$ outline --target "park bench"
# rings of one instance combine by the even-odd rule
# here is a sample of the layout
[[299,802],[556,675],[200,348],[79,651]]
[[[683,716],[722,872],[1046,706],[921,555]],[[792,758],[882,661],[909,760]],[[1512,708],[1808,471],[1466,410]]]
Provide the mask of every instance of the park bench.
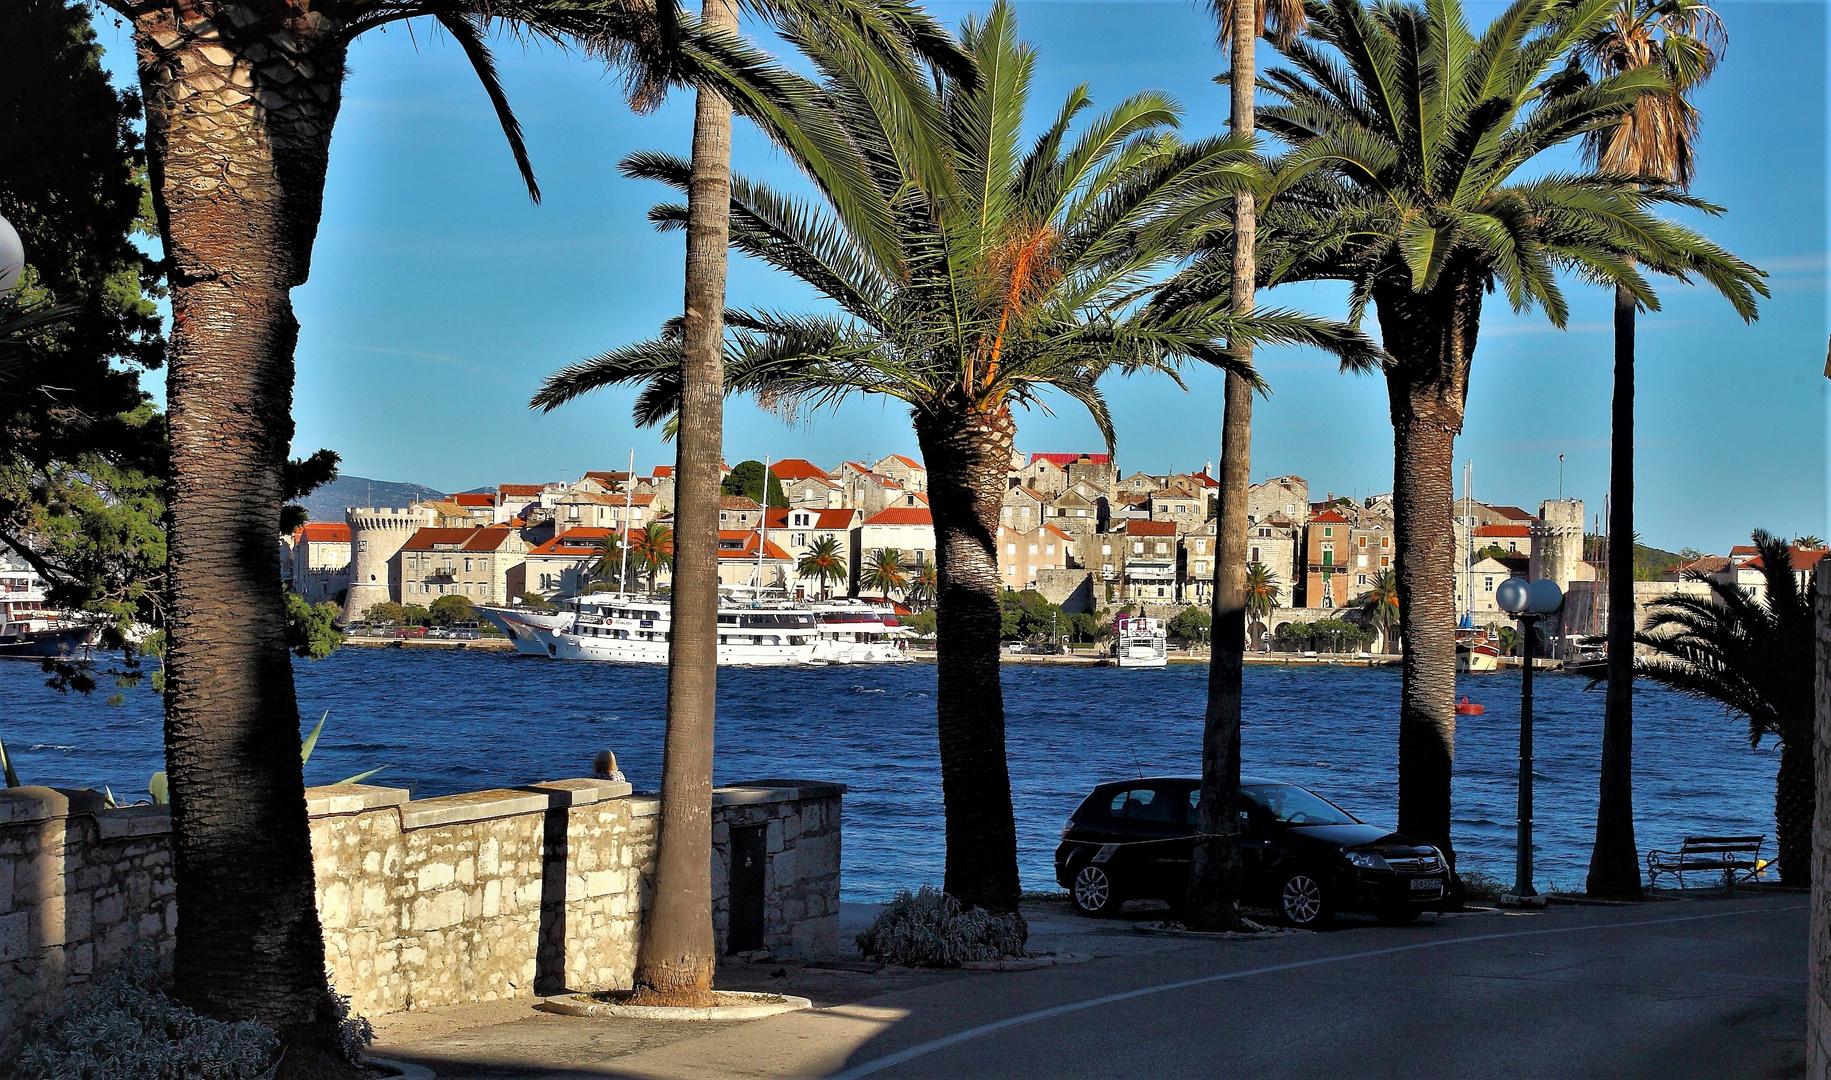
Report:
[[1647,853],[1648,885],[1654,887],[1660,874],[1669,874],[1677,879],[1680,890],[1686,888],[1685,873],[1721,873],[1724,888],[1731,891],[1738,879],[1745,882],[1759,877],[1771,863],[1759,855],[1765,839],[1762,834],[1742,836],[1696,836],[1684,838],[1676,851],[1652,850]]

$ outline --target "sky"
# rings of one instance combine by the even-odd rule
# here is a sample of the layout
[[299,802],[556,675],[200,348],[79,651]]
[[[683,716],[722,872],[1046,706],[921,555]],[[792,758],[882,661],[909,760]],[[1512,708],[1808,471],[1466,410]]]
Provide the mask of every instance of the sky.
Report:
[[[685,92],[640,118],[623,106],[616,77],[575,53],[497,41],[502,80],[524,128],[545,199],[531,206],[485,96],[449,38],[399,24],[353,44],[311,278],[293,294],[300,323],[294,454],[328,446],[342,455],[345,474],[455,489],[576,478],[586,469],[623,468],[633,447],[640,472],[673,460],[673,446],[630,423],[632,393],[604,392],[543,415],[525,402],[548,373],[580,358],[650,336],[682,307],[683,234],[654,232],[644,213],[668,191],[618,176],[616,162],[635,149],[688,153],[693,101]],[[1824,4],[1722,0],[1730,47],[1717,75],[1695,98],[1704,118],[1694,193],[1729,210],[1696,223],[1722,245],[1769,272],[1772,294],[1751,326],[1708,290],[1660,282],[1663,310],[1639,319],[1635,516],[1644,543],[1722,552],[1754,529],[1828,535],[1827,514],[1827,18]],[[1557,331],[1540,312],[1512,313],[1500,296],[1486,302],[1456,470],[1472,461],[1477,499],[1532,508],[1558,496],[1582,498],[1593,521],[1606,495],[1612,348],[1610,294],[1568,281],[1569,326]],[[1191,2],[1018,2],[1020,33],[1039,50],[1028,127],[1039,128],[1082,81],[1102,108],[1145,88],[1169,92],[1184,105],[1183,131],[1195,137],[1225,128],[1226,92],[1211,81],[1223,63],[1202,5]],[[1255,409],[1253,477],[1302,474],[1315,494],[1361,497],[1392,489],[1392,437],[1381,378],[1345,375],[1314,350],[1261,350],[1258,364],[1272,391]],[[1162,377],[1107,381],[1123,472],[1201,469],[1218,456],[1222,380],[1216,372],[1190,370],[1186,392]],[[726,459],[804,457],[826,465],[917,450],[904,407],[866,399],[789,425],[736,398],[726,411]],[[1020,450],[1100,452],[1100,437],[1078,404],[1060,398],[1018,417]],[[728,294],[734,306],[818,307],[812,293],[761,265],[734,255]],[[803,181],[754,129],[741,121],[733,144],[736,170],[793,189]],[[1345,286],[1292,286],[1261,293],[1259,302],[1345,315]],[[133,80],[130,38],[106,16],[97,27],[117,82]],[[930,4],[948,27],[990,3]],[[1468,5],[1478,27],[1502,9],[1499,3]]]

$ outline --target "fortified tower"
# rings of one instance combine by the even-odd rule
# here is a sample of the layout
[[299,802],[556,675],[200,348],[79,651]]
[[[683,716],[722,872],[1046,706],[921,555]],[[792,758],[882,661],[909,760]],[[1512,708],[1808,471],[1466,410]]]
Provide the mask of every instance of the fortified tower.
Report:
[[346,519],[351,531],[351,556],[350,579],[344,614],[346,622],[361,619],[372,605],[399,599],[398,569],[393,564],[394,558],[417,530],[431,524],[433,513],[418,505],[401,508],[346,508]]
[[1532,525],[1529,575],[1531,579],[1548,578],[1556,582],[1561,589],[1567,592],[1583,553],[1584,517],[1584,502],[1570,499],[1541,502],[1538,520]]

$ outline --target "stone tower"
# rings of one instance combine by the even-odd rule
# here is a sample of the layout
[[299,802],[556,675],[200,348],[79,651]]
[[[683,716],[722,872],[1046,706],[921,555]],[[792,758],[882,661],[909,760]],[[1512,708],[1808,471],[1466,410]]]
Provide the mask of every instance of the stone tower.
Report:
[[418,529],[431,523],[433,513],[415,504],[404,508],[346,508],[346,519],[351,531],[351,557],[350,580],[344,615],[346,622],[361,619],[371,606],[392,600],[399,602],[399,580],[392,560]]
[[1584,517],[1584,503],[1579,500],[1569,499],[1541,502],[1538,520],[1532,525],[1529,571],[1530,579],[1548,578],[1556,582],[1561,589],[1567,592],[1583,553]]

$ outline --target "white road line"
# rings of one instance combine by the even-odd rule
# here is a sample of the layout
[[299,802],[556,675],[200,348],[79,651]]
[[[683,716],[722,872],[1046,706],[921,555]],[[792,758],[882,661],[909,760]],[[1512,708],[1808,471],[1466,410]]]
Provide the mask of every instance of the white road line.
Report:
[[871,1075],[943,1049],[1004,1030],[1076,1012],[1159,993],[1285,971],[1476,942],[1672,924],[1806,910],[1806,904],[1780,908],[1756,908],[1710,914],[1486,934],[1456,937],[1228,972],[1127,991],[1043,1009],[974,1027],[893,1053],[829,1075],[828,1080],[850,1080]]

